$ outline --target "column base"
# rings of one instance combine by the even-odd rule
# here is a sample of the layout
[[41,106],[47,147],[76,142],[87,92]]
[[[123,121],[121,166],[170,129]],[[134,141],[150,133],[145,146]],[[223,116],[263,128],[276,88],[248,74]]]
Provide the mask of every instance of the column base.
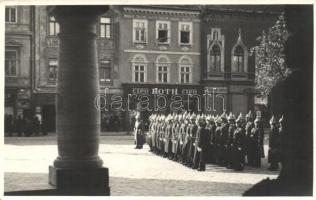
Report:
[[91,195],[91,191],[95,191],[97,195],[110,195],[109,178],[108,168],[103,167],[99,168],[85,169],[61,168],[57,168],[53,166],[49,166],[49,184],[55,186],[57,190],[60,190],[65,192],[66,194],[68,190],[72,195],[83,195],[85,192]]

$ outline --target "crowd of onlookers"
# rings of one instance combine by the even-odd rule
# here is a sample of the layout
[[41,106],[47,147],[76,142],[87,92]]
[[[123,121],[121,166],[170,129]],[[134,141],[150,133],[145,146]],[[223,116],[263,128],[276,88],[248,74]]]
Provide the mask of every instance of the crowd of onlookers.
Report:
[[12,136],[16,136],[20,137],[24,136],[27,137],[34,136],[47,135],[47,133],[43,127],[41,122],[38,116],[34,115],[29,117],[25,117],[21,115],[19,115],[15,120],[12,115],[5,115],[5,122],[4,126],[5,130],[5,136],[11,137]]

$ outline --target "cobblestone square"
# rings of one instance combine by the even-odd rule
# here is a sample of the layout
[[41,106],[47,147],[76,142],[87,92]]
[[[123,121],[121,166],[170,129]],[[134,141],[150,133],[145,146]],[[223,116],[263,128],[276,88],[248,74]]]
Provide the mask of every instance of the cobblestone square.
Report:
[[[178,163],[156,155],[150,152],[146,144],[142,150],[134,149],[133,140],[133,136],[119,135],[121,136],[101,136],[99,153],[104,162],[104,166],[109,168],[111,193],[112,196],[239,196],[254,184],[265,178],[276,178],[279,172],[271,172],[266,169],[268,167],[266,159],[263,159],[263,164],[261,168],[254,168],[246,167],[244,171],[240,172],[235,172],[226,168],[208,164],[205,172],[200,172],[186,167]],[[40,189],[52,188],[48,184],[48,166],[52,164],[57,155],[56,135],[51,135],[43,137],[37,137],[21,138],[15,137],[5,138],[4,155],[4,191],[10,191]]]

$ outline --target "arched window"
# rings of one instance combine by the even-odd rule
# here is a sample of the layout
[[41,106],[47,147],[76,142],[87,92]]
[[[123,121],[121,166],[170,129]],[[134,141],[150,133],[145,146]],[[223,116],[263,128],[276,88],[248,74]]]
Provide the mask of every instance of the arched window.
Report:
[[221,53],[220,49],[218,45],[214,45],[211,50],[210,53],[210,66],[211,70],[209,71],[216,72],[221,72]]
[[145,56],[143,55],[135,55],[132,61],[132,69],[133,73],[132,74],[133,82],[146,82],[147,80],[147,60]]
[[233,56],[233,65],[232,72],[238,72],[243,73],[244,71],[244,50],[241,46],[237,46],[235,49]]
[[156,64],[156,82],[161,83],[168,83],[170,80],[170,61],[168,57],[164,55],[161,55],[157,57]]
[[179,70],[178,68],[179,83],[192,83],[192,66],[193,68],[192,59],[190,57],[186,56],[182,56],[179,60]]

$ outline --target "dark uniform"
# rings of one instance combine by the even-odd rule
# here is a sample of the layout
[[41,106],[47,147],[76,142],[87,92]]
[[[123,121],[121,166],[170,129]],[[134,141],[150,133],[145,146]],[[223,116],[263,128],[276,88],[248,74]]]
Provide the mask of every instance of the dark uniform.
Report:
[[144,129],[145,129],[143,121],[138,117],[136,117],[136,120],[134,129],[134,133],[136,136],[136,147],[134,148],[139,149],[143,148],[143,141]]
[[261,153],[260,140],[261,130],[259,126],[260,121],[258,120],[260,119],[256,119],[255,122],[255,126],[252,128],[251,133],[249,139],[249,159],[250,157],[249,164],[253,167],[260,167],[261,165]]
[[206,155],[206,149],[208,144],[207,137],[207,132],[205,128],[205,126],[206,126],[204,117],[201,117],[198,121],[199,124],[198,127],[196,135],[196,139],[195,143],[196,145],[194,159],[194,169],[198,168],[198,171],[205,171],[205,167],[206,161],[205,163]]
[[279,131],[277,126],[277,122],[274,116],[273,115],[270,121],[271,129],[269,137],[269,146],[268,157],[268,161],[270,164],[269,170],[274,171],[278,169],[278,165],[280,157],[280,142]]
[[214,140],[215,152],[215,164],[221,164],[222,153],[221,144],[221,119],[219,118],[217,118],[216,123],[216,127]]
[[228,141],[229,135],[228,131],[229,127],[226,116],[224,113],[221,117],[223,123],[221,125],[221,129],[220,127],[221,133],[220,142],[220,146],[222,154],[220,160],[220,164],[223,166],[227,166],[228,160]]
[[235,116],[231,113],[229,116],[228,120],[229,120],[228,138],[227,145],[227,150],[228,158],[227,168],[231,169],[233,165],[233,158],[234,160],[233,151],[233,147],[234,133],[237,127],[236,128]]
[[250,164],[250,160],[252,160],[251,156],[254,154],[250,151],[252,151],[250,147],[250,143],[252,139],[251,138],[251,133],[252,129],[254,126],[254,124],[252,120],[253,120],[253,116],[251,111],[249,111],[249,112],[246,116],[246,120],[245,129],[246,133],[245,144],[245,152],[247,159],[247,164],[251,165]]
[[239,115],[238,119],[236,120],[237,124],[237,127],[234,133],[233,144],[233,159],[234,157],[233,164],[233,169],[239,171],[244,169],[245,161],[245,151],[244,147],[245,143],[245,131],[243,125],[243,120],[242,115]]

